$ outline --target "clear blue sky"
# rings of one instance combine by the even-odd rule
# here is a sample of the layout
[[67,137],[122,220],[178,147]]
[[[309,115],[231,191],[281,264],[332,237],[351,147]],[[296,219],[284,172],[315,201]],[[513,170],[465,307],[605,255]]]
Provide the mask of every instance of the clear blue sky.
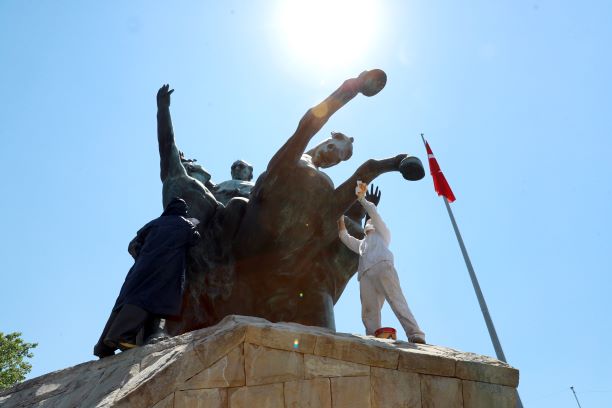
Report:
[[[239,157],[253,163],[257,177],[273,154],[292,133],[305,110],[331,93],[343,80],[375,66],[388,73],[387,87],[375,98],[358,97],[330,119],[317,140],[335,129],[355,137],[354,157],[327,172],[338,185],[363,161],[408,152],[427,158],[418,134],[424,131],[458,199],[452,205],[509,362],[521,370],[520,394],[526,407],[576,407],[569,386],[574,385],[584,408],[608,406],[612,396],[609,344],[612,333],[611,160],[612,109],[611,2],[601,1],[354,1],[339,15],[308,16],[318,5],[295,11],[278,1],[95,2],[3,0],[0,4],[0,76],[4,93],[0,117],[0,172],[3,176],[3,197],[0,203],[0,331],[21,331],[27,341],[38,342],[30,378],[92,359],[91,352],[132,261],[125,248],[139,227],[162,212],[156,137],[155,92],[165,82],[175,89],[171,106],[178,146],[210,171],[217,182],[229,179],[229,165]],[[377,182],[384,194],[379,209],[394,233],[392,245],[405,294],[430,343],[488,355],[495,355],[443,203],[433,190],[431,179],[408,183],[396,173],[383,175]],[[338,331],[362,333],[357,281],[351,281],[335,309]],[[385,306],[383,323],[400,328],[392,313]]]

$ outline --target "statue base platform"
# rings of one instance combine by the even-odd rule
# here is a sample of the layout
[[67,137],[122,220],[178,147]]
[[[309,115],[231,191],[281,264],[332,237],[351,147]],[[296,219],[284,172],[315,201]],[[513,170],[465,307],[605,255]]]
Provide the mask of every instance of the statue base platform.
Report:
[[258,317],[228,316],[216,326],[191,332],[98,361],[92,361],[35,378],[0,392],[0,406],[5,407],[124,407],[139,408],[207,407],[214,408],[306,407],[339,408],[381,407],[515,408],[519,371],[493,358],[433,345],[420,345],[369,336],[343,334],[320,328],[290,323],[271,323]]

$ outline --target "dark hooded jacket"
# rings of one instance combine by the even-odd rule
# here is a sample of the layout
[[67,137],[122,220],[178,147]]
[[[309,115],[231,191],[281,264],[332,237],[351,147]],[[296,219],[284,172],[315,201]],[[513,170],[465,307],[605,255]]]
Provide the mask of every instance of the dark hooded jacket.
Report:
[[137,236],[130,242],[129,251],[135,259],[135,263],[129,271],[113,309],[116,310],[126,304],[138,306],[153,314],[163,316],[179,315],[185,282],[186,257],[189,246],[195,244],[199,237],[196,227],[189,221],[184,218],[187,214],[187,204],[181,199],[175,198],[168,205],[160,217],[148,223],[137,232]]

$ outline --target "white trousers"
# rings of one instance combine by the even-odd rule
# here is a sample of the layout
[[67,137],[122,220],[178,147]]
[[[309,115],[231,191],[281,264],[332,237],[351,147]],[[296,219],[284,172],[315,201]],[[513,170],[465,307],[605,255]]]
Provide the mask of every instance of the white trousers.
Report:
[[366,335],[373,335],[376,330],[381,327],[381,310],[385,299],[389,304],[406,333],[407,337],[418,335],[424,338],[424,334],[419,327],[412,313],[409,308],[401,289],[396,269],[391,262],[384,261],[375,265],[366,271],[360,280],[360,293],[362,308],[362,320],[366,330]]

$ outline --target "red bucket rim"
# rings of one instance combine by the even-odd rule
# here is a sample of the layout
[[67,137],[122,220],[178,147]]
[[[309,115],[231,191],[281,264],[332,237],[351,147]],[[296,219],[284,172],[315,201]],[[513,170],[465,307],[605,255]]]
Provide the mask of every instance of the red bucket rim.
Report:
[[391,327],[381,327],[375,331],[375,335],[377,335],[383,333],[391,333],[395,334],[397,330]]

